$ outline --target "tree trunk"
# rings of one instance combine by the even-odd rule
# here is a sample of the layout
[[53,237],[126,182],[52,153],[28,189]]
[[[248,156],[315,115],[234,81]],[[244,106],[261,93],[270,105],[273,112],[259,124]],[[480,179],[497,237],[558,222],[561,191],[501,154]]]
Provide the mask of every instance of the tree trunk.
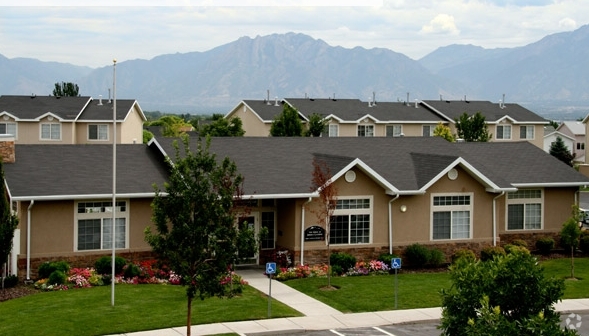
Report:
[[576,278],[574,276],[574,248],[575,247],[571,246],[571,279],[572,279]]
[[188,297],[187,316],[187,336],[191,336],[191,316],[192,298],[190,297]]

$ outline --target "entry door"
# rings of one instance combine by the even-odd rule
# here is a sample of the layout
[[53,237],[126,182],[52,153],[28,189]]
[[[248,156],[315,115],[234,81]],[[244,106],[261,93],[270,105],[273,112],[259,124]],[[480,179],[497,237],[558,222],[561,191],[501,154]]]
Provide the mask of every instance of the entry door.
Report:
[[[239,222],[239,228],[243,227],[243,226],[247,221],[247,225],[249,228],[253,228],[257,238],[260,228],[259,220],[258,218],[259,216],[257,212],[246,215],[248,216],[240,216],[238,220]],[[253,254],[246,256],[246,260],[240,262],[240,265],[257,265],[259,261],[259,251],[256,250]]]

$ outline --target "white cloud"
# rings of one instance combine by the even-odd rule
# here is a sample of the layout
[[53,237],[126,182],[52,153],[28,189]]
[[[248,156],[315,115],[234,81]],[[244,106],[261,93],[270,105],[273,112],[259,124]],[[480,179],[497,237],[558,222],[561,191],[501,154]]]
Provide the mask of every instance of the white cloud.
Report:
[[435,18],[431,20],[429,24],[422,27],[421,32],[427,34],[446,34],[457,35],[461,32],[456,26],[455,21],[453,16],[446,14],[438,14]]
[[577,24],[575,20],[572,19],[567,17],[568,18],[561,19],[558,23],[559,27],[569,30],[575,29],[577,28]]

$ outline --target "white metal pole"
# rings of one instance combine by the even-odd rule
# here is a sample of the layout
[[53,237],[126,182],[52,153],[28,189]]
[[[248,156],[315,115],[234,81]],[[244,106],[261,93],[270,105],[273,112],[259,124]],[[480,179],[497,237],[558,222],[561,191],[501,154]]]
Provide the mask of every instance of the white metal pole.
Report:
[[116,215],[116,139],[117,135],[116,126],[116,58],[113,61],[113,136],[113,165],[112,196],[112,221],[111,238],[112,250],[111,265],[112,269],[111,286],[111,304],[114,308],[115,302],[115,258],[116,254],[115,251],[116,247],[115,240],[115,233],[116,225],[115,227]]

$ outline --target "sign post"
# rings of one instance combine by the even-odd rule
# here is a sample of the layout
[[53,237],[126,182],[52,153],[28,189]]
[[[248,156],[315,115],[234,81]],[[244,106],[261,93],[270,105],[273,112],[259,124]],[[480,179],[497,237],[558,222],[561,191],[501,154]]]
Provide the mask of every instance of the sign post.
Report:
[[395,271],[395,304],[394,308],[397,309],[397,290],[398,284],[397,275],[398,269],[401,269],[401,265],[402,263],[401,258],[393,258],[391,261],[391,266]]
[[271,285],[272,275],[276,273],[276,263],[274,262],[269,262],[267,263],[266,264],[266,274],[268,275],[269,281],[268,303],[268,318],[271,318]]

